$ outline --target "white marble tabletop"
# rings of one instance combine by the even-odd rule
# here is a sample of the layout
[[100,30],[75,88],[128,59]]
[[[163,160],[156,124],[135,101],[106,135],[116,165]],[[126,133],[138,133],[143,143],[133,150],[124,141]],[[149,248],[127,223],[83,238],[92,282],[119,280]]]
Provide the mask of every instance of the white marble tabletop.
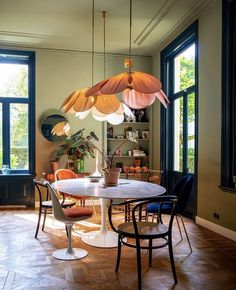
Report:
[[103,184],[103,179],[99,182],[92,182],[87,178],[79,178],[77,179],[70,179],[57,181],[53,183],[53,187],[59,191],[70,194],[75,196],[77,195],[81,196],[82,195],[92,197],[100,198],[101,208],[101,229],[97,231],[88,232],[82,236],[82,241],[89,245],[96,247],[106,248],[117,247],[118,243],[118,237],[116,233],[112,232],[107,229],[106,214],[107,203],[108,199],[135,199],[149,197],[154,197],[165,193],[166,189],[163,187],[156,184],[149,183],[140,181],[120,179],[117,186],[111,187],[105,187]]
[[92,182],[85,178],[80,178],[78,179],[70,179],[57,181],[53,183],[53,187],[59,191],[67,193],[73,195],[83,195],[93,197],[112,199],[114,198],[118,199],[139,198],[150,197],[154,197],[165,193],[166,189],[159,185],[141,181],[133,180],[119,179],[118,186],[108,187],[103,186],[103,179],[99,182]]

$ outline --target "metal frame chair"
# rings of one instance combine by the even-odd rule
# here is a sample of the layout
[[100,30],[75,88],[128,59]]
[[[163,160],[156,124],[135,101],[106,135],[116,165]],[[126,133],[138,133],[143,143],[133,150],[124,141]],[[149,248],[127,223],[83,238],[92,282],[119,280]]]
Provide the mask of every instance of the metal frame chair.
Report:
[[[178,218],[180,218],[187,240],[190,250],[190,252],[192,252],[192,248],[188,234],[185,226],[184,221],[181,215],[185,209],[188,203],[191,191],[192,191],[193,185],[193,176],[191,175],[185,175],[177,182],[172,192],[172,194],[178,197],[178,201],[176,207],[176,212],[175,216],[181,239],[182,242],[183,238],[183,237],[181,229]],[[146,207],[147,217],[147,219],[149,214],[158,215],[159,210],[160,208],[160,204],[156,203],[152,203]],[[169,214],[171,210],[168,203],[167,203],[163,205],[163,210],[162,208],[163,213]]]

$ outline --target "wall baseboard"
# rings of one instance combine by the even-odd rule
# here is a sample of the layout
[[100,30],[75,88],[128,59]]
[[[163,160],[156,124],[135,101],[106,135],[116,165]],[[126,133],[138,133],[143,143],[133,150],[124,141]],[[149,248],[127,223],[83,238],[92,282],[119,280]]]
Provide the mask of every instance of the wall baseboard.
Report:
[[236,232],[221,226],[204,219],[200,217],[196,216],[196,224],[200,225],[219,234],[230,239],[234,241],[236,241]]

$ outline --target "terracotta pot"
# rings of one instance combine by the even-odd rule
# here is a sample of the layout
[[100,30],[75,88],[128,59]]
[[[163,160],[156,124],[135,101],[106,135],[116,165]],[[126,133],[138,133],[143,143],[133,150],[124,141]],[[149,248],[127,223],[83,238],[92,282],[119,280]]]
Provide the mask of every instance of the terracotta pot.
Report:
[[110,168],[112,169],[108,169],[104,170],[104,184],[107,186],[116,186],[118,183],[119,175],[120,177],[121,168]]
[[51,170],[54,174],[59,168],[59,166],[58,162],[54,161],[50,161],[51,169]]

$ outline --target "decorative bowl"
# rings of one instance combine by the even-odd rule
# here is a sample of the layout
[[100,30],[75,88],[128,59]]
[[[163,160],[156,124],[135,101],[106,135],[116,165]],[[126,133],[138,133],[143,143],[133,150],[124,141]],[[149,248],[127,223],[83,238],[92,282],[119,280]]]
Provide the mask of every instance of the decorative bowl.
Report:
[[89,176],[87,177],[90,182],[98,182],[104,177],[100,176]]

